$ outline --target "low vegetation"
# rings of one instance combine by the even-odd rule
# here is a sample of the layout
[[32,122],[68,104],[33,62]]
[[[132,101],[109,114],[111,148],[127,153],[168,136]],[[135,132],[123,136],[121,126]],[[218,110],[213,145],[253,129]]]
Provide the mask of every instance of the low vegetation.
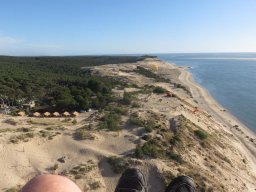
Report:
[[146,132],[152,132],[156,127],[156,120],[154,119],[145,119],[139,118],[141,117],[137,114],[139,113],[134,112],[136,113],[131,114],[130,117],[130,123],[131,123],[138,126],[143,127],[144,127]]
[[17,122],[13,119],[6,119],[4,122],[4,123],[9,124],[15,126],[17,125]]
[[130,120],[129,118],[130,122],[131,123],[138,126],[143,126],[144,125],[144,121],[140,118],[137,112],[134,113],[133,112],[130,116]]
[[124,92],[122,101],[121,102],[122,104],[127,105],[131,105],[132,103],[133,98],[133,94],[132,93]]
[[112,167],[114,172],[118,174],[122,173],[123,172],[129,167],[129,163],[127,159],[120,157],[113,156],[108,158],[108,162]]
[[30,133],[26,133],[15,136],[13,136],[10,138],[10,142],[14,144],[18,144],[20,142],[27,142],[35,136],[33,132],[28,132]]
[[199,139],[203,140],[207,139],[208,135],[209,134],[205,131],[201,129],[197,129],[199,130],[195,130],[194,133]]
[[76,166],[75,166],[69,170],[66,170],[61,173],[62,175],[69,176],[72,178],[77,179],[75,180],[81,179],[87,176],[86,175],[86,174],[94,170],[98,166],[92,161],[90,160],[85,163],[82,163]]
[[120,115],[127,115],[128,113],[128,109],[126,107],[122,106],[112,106],[110,105],[106,107],[105,110],[111,112],[113,112]]
[[74,139],[79,140],[94,140],[95,138],[95,137],[92,133],[87,130],[87,127],[81,127],[83,128],[76,129],[76,131],[74,133]]
[[169,145],[164,141],[159,140],[155,138],[148,141],[142,145],[137,145],[136,149],[135,150],[135,157],[140,158],[147,158],[145,157],[158,158],[174,160],[179,163],[182,163],[183,161],[181,155],[180,155],[172,149],[170,145]]
[[167,90],[165,88],[158,86],[154,88],[153,93],[162,94],[166,93]]
[[106,129],[110,131],[118,131],[122,129],[121,124],[121,115],[113,112],[107,112],[101,120],[100,127],[102,129]]
[[154,79],[158,82],[165,82],[170,83],[172,82],[168,79],[166,79],[158,75],[150,70],[140,66],[138,66],[136,67],[138,68],[133,71],[149,78],[153,78]]
[[21,185],[17,185],[19,186],[8,188],[10,189],[5,190],[5,192],[20,192],[21,188]]
[[47,130],[40,130],[38,134],[40,137],[47,138],[48,140],[52,140],[55,136],[62,134],[61,133],[57,131],[50,131],[46,129]]

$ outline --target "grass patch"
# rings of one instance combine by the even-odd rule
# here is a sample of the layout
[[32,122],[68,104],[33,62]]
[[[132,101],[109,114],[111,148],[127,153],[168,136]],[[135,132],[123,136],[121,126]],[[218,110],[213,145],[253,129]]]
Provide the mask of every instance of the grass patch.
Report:
[[5,192],[20,192],[21,188],[21,185],[17,185],[19,186],[8,188],[10,189],[5,190]]
[[144,125],[145,131],[148,132],[152,132],[154,128],[155,129],[156,128],[156,124],[155,120],[151,119],[150,119],[146,121]]
[[75,118],[72,122],[73,125],[77,124],[77,120]]
[[153,93],[159,94],[163,94],[166,93],[167,90],[165,88],[158,86],[153,89]]
[[127,160],[124,158],[113,156],[108,158],[108,162],[112,167],[114,172],[118,174],[122,173],[123,172],[129,167],[129,163],[128,160]]
[[153,119],[144,120],[139,117],[138,113],[133,113],[132,115],[131,113],[130,120],[129,118],[131,124],[139,126],[144,127],[146,132],[151,132],[155,129],[157,125],[155,120]]
[[31,119],[27,121],[28,123],[38,125],[61,125],[61,122],[57,120],[51,119],[41,119],[37,118],[39,119]]
[[194,133],[199,139],[204,140],[208,138],[208,133],[205,131],[201,129],[197,129],[199,130],[195,130]]
[[4,122],[4,123],[9,124],[15,126],[17,125],[17,122],[13,119],[6,119]]
[[84,178],[86,175],[86,174],[90,172],[96,168],[96,166],[92,161],[88,161],[87,163],[80,164],[74,167],[65,174],[70,175],[76,179],[76,180]]
[[74,138],[77,140],[94,140],[95,138],[91,133],[87,131],[83,128],[79,128],[78,130],[77,128],[74,134]]
[[140,158],[141,159],[149,157],[152,158],[158,158],[162,159],[173,160],[179,163],[182,163],[183,161],[181,155],[175,152],[172,147],[168,143],[163,140],[159,140],[159,139],[154,138],[141,145],[137,145],[134,154],[136,158]]
[[121,103],[125,105],[131,105],[132,103],[133,98],[134,98],[132,93],[124,92],[123,97]]
[[132,104],[132,108],[140,108],[142,106],[137,102],[133,102]]
[[100,128],[102,129],[106,129],[112,131],[118,131],[122,129],[120,123],[121,125],[121,118],[120,114],[112,113],[106,113],[104,117],[102,119],[102,123],[101,121]]
[[106,110],[110,112],[122,115],[127,115],[128,111],[128,109],[124,107],[120,106],[110,106],[106,107]]
[[136,66],[138,67],[133,71],[149,78],[153,78],[154,79],[158,82],[165,82],[170,83],[172,82],[168,79],[163,78],[153,72],[152,71],[140,66]]
[[89,184],[91,190],[95,190],[101,187],[101,185],[100,181],[95,181]]
[[1,127],[0,132],[0,133],[11,132],[12,130],[13,129],[6,128],[2,129]]
[[51,168],[50,166],[49,171],[56,171],[59,167],[57,163],[55,163]]
[[170,140],[170,144],[175,145],[177,145],[180,141],[181,143],[181,140],[179,136],[179,134],[175,134]]
[[134,113],[130,115],[130,120],[129,118],[130,122],[131,123],[138,126],[144,126],[144,121],[139,117],[138,113]]
[[136,149],[135,150],[135,156],[138,158],[142,158],[146,156],[147,156],[155,158],[160,158],[160,152],[159,148],[153,140],[152,140],[148,142],[147,142],[141,146],[142,145],[137,145]]
[[16,136],[14,136],[10,138],[10,142],[14,144],[18,144],[20,142],[27,142],[36,135],[33,134],[35,133],[30,132]]
[[40,130],[39,132],[39,136],[43,137],[44,138],[48,138],[48,140],[51,140],[56,136],[62,133],[58,132],[53,132],[44,130]]

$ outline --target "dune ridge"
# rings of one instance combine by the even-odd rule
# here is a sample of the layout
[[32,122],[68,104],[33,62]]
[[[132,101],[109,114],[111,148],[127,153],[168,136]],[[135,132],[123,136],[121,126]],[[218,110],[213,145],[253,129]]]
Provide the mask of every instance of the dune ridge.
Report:
[[[248,130],[211,98],[205,90],[192,81],[191,75],[186,71],[187,67],[179,67],[174,64],[167,63],[156,58],[150,58],[135,63],[113,64],[94,67],[92,72],[98,75],[115,78],[127,84],[127,88],[117,87],[112,91],[118,102],[126,92],[132,94],[132,103],[137,105],[125,105],[118,103],[111,103],[126,108],[127,113],[121,116],[122,131],[112,131],[101,129],[99,125],[106,110],[81,113],[76,119],[77,123],[73,125],[72,120],[64,121],[60,118],[45,118],[43,125],[38,118],[24,117],[15,117],[0,115],[0,178],[0,190],[5,191],[10,188],[17,189],[34,176],[45,173],[51,173],[64,175],[74,180],[83,191],[114,191],[117,182],[123,169],[130,166],[141,169],[149,183],[149,192],[164,191],[164,187],[173,177],[183,174],[189,175],[194,178],[198,190],[213,191],[252,191],[256,189],[255,148],[256,144],[255,135]],[[172,96],[168,96],[164,93],[156,93],[152,91],[156,87],[160,87],[170,92]],[[73,136],[79,129],[83,131],[85,138],[80,140]],[[154,126],[147,130],[144,121],[154,120]],[[143,151],[143,146],[149,146],[156,151]],[[136,118],[141,125],[131,123],[131,117]],[[9,124],[6,119],[11,119],[16,122],[16,125]],[[158,65],[158,71],[152,71],[152,65]],[[139,147],[142,151],[142,156],[137,155]],[[203,137],[197,135],[198,131],[204,133]],[[110,157],[114,161],[114,165],[110,163]],[[14,136],[19,140],[12,140]],[[173,121],[177,125],[173,127]]]

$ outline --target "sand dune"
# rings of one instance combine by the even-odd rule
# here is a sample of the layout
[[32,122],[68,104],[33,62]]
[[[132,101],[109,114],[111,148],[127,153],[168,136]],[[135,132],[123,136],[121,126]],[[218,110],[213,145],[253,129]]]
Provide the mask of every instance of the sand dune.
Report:
[[[97,129],[96,111],[81,114],[77,119],[77,124],[64,122],[60,119],[44,119],[49,125],[38,124],[35,118],[32,124],[29,117],[13,117],[0,115],[0,178],[0,190],[4,191],[12,187],[22,185],[37,174],[52,173],[66,175],[76,182],[83,191],[114,191],[120,174],[115,173],[112,166],[108,161],[109,157],[116,156],[129,162],[129,166],[141,168],[149,183],[149,192],[163,191],[166,184],[175,176],[185,174],[192,176],[195,180],[198,187],[203,187],[208,190],[213,189],[220,191],[252,191],[256,188],[255,135],[251,132],[235,118],[226,112],[222,111],[223,107],[216,103],[204,89],[193,82],[191,75],[184,68],[154,59],[148,59],[135,63],[108,65],[95,67],[94,71],[103,76],[118,78],[137,86],[124,89],[114,89],[113,92],[117,97],[121,97],[125,90],[132,93],[136,91],[136,100],[141,106],[137,108],[128,107],[128,115],[122,117],[123,131],[115,132]],[[165,141],[168,146],[174,134],[170,127],[170,121],[174,118],[181,117],[186,126],[180,136],[180,144],[173,146],[175,152],[181,156],[184,162],[180,163],[171,159],[157,158],[150,157],[137,159],[133,156],[136,146],[147,142],[141,138],[146,133],[143,127],[129,124],[129,114],[138,113],[141,118],[157,119],[161,129],[155,129],[149,134],[160,143]],[[138,65],[150,70],[152,64],[158,64],[158,70],[156,74],[170,81],[156,81],[156,79],[147,77],[134,71]],[[93,123],[93,130],[85,130],[89,137],[84,140],[76,140],[73,135],[77,128]],[[174,93],[176,97],[167,97],[163,94],[156,94],[145,91],[150,86],[160,86]],[[29,133],[33,133],[33,136],[19,140],[17,144],[12,142],[12,138],[26,133],[19,130],[23,127],[30,129]],[[194,131],[199,128],[209,133],[209,137],[204,143],[194,135]],[[181,84],[189,87],[192,95],[184,88],[177,88],[174,84]],[[5,121],[12,118],[18,125],[11,125]],[[85,166],[87,171],[81,173],[77,170],[84,170]],[[199,108],[200,112],[194,112],[195,107]],[[235,129],[233,125],[239,125],[239,130]],[[42,136],[42,132],[49,135],[46,137]]]

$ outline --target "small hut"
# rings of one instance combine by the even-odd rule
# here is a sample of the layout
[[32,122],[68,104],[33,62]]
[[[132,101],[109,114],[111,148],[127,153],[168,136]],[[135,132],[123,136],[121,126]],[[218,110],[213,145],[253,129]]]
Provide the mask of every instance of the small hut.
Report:
[[45,117],[49,117],[51,114],[52,113],[46,112],[44,114]]
[[32,114],[34,115],[32,116],[36,117],[40,117],[42,115],[38,112],[36,112]]
[[34,115],[32,116],[36,117],[40,117],[42,115],[38,112],[36,112],[32,114]]
[[73,118],[74,117],[78,117],[79,115],[80,114],[76,111],[72,113]]
[[66,111],[66,112],[63,113],[64,118],[65,117],[69,117],[70,115],[70,113]]
[[55,117],[59,117],[60,115],[60,113],[56,112],[54,112],[53,115]]
[[21,111],[17,113],[18,116],[23,117],[25,116],[25,112],[23,111]]

